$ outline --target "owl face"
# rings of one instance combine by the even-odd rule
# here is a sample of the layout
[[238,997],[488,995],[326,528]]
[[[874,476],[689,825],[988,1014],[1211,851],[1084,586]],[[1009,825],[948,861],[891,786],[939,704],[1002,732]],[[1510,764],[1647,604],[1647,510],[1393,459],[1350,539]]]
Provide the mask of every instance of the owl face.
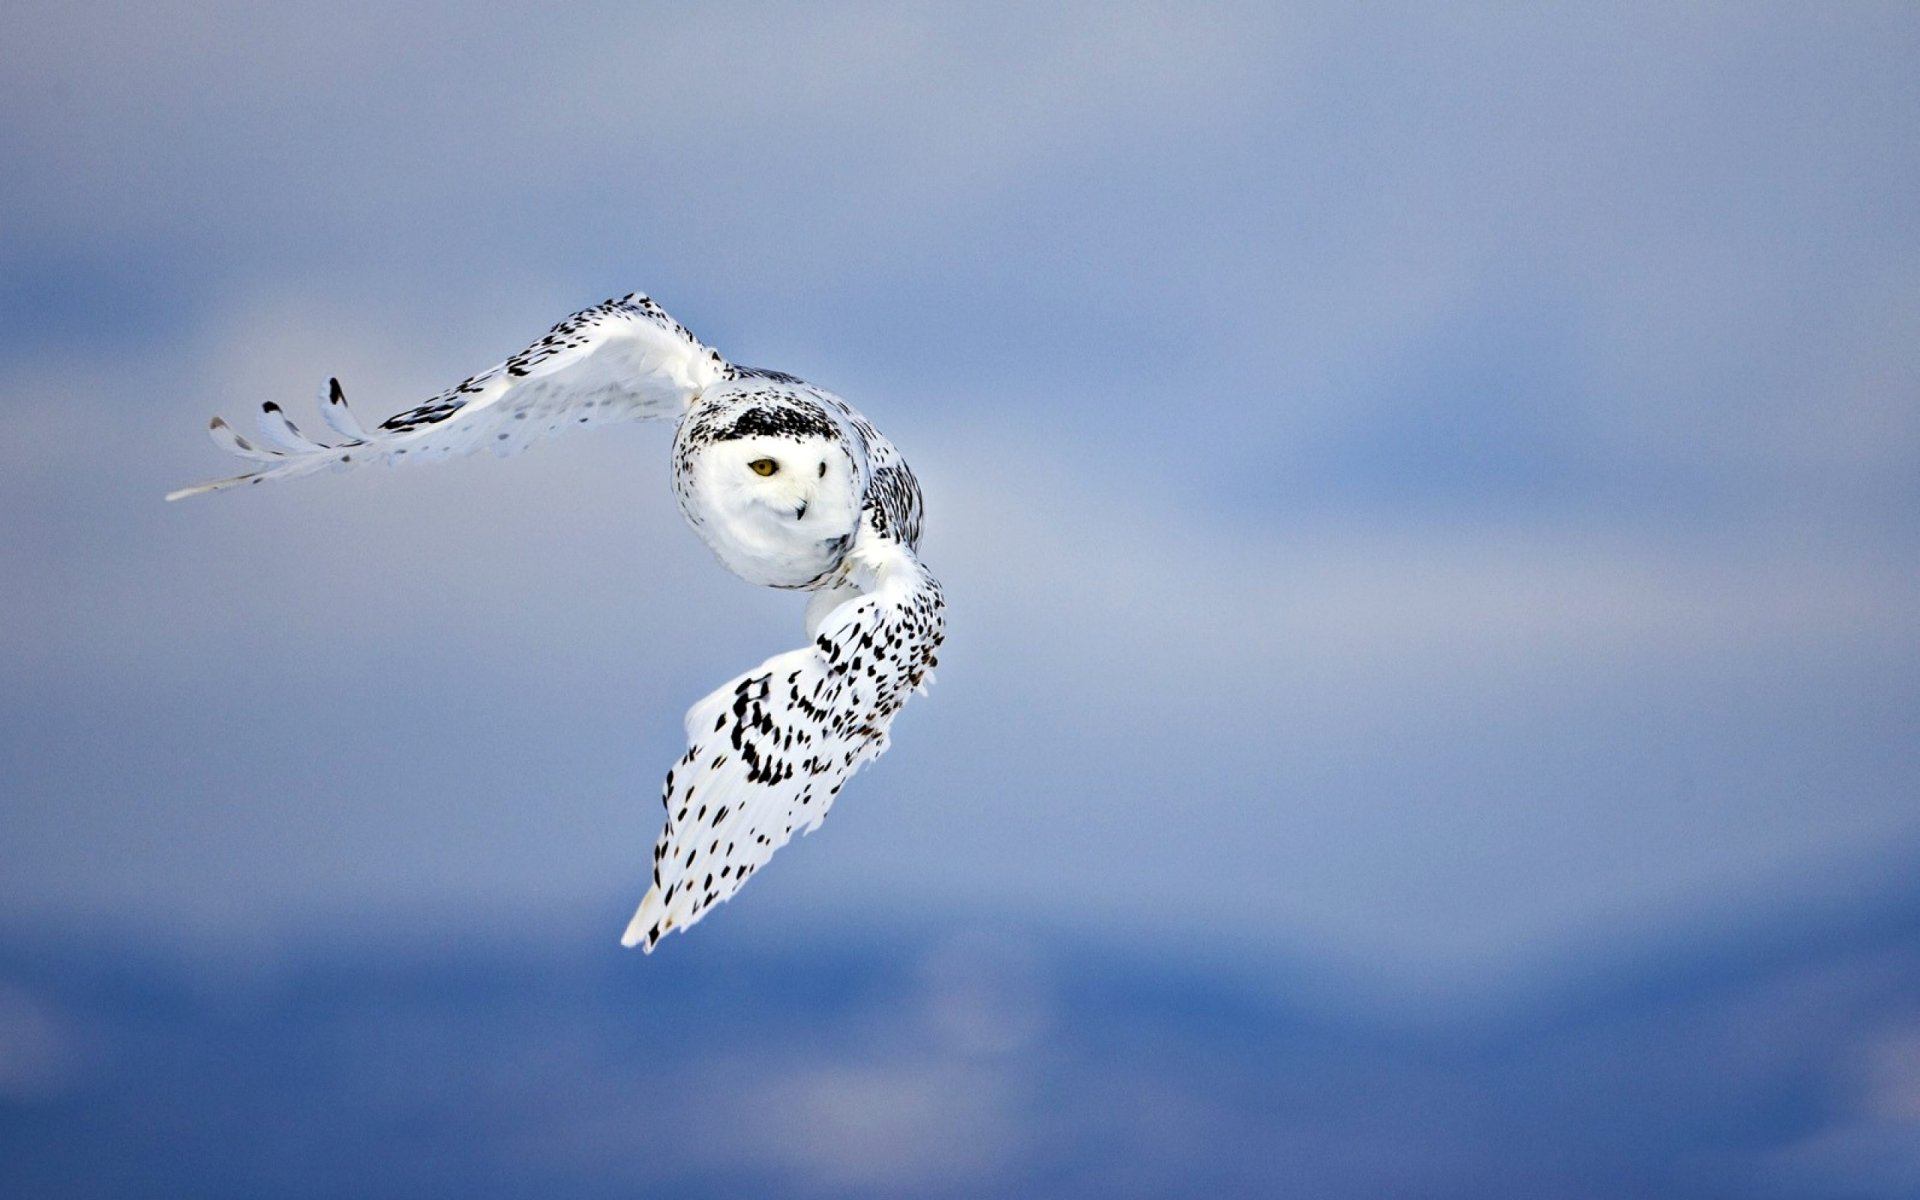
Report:
[[695,525],[732,571],[752,580],[778,586],[800,586],[811,582],[834,565],[858,522],[858,497],[851,459],[839,441],[818,436],[754,435],[715,441],[696,451],[689,465],[693,486],[684,494],[698,510]]
[[837,444],[818,438],[799,439],[758,435],[718,443],[711,449],[707,482],[717,487],[744,516],[805,524],[812,516],[815,528],[826,514],[821,495],[846,488],[846,460]]

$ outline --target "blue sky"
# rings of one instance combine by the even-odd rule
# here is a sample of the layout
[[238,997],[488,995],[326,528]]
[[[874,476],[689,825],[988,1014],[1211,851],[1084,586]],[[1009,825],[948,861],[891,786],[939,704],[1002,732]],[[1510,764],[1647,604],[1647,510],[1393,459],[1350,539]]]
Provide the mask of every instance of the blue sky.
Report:
[[905,449],[929,493],[927,556],[949,587],[953,636],[936,691],[903,714],[890,755],[851,786],[829,822],[713,919],[788,931],[922,914],[989,923],[1016,915],[1272,960],[1305,953],[1406,1001],[1490,997],[1604,950],[1717,930],[1742,913],[1849,904],[1905,888],[1920,845],[1913,748],[1920,743],[1920,403],[1920,140],[1920,19],[1907,7],[1263,8],[587,6],[537,20],[506,6],[24,5],[0,61],[0,615],[0,905],[23,918],[105,918],[167,938],[242,936],[267,928],[600,913],[612,941],[637,894],[683,709],[717,682],[796,641],[799,605],[732,581],[679,522],[665,483],[665,430],[633,427],[552,443],[515,460],[341,476],[165,507],[165,490],[225,471],[201,427],[267,398],[297,410],[334,373],[368,414],[401,408],[520,347],[571,309],[639,287],[734,360],[791,370],[847,395]]

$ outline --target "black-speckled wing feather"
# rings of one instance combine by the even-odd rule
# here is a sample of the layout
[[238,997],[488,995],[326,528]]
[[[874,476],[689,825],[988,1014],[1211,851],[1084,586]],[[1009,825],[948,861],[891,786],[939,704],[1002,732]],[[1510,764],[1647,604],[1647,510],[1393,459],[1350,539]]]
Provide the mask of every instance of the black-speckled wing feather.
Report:
[[887,747],[889,725],[912,691],[929,683],[944,629],[941,588],[903,543],[877,534],[869,521],[850,556],[873,579],[871,590],[827,613],[811,646],[776,656],[710,694],[687,713],[688,751],[667,776],[664,791],[667,821],[654,850],[652,884],[622,939],[651,951],[665,933],[691,926],[714,906],[730,898],[795,832],[808,833],[819,825],[846,779]]
[[169,500],[245,484],[370,463],[442,459],[486,449],[505,455],[553,433],[610,421],[677,417],[700,390],[729,375],[733,368],[641,293],[636,293],[575,313],[520,353],[368,431],[349,410],[338,380],[331,381],[320,412],[336,439],[326,443],[303,434],[274,402],[264,403],[257,417],[259,439],[248,439],[216,416],[209,427],[216,445],[257,465],[246,473],[172,492]]

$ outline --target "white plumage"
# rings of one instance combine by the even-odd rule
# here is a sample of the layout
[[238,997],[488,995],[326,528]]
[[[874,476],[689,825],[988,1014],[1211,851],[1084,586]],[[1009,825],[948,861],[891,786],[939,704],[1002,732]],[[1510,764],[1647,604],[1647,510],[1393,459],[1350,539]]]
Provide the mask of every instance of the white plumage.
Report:
[[666,824],[654,849],[651,884],[622,940],[650,951],[664,933],[688,927],[739,889],[794,833],[816,829],[849,775],[886,749],[890,723],[912,691],[930,683],[944,629],[942,589],[918,559],[922,503],[917,482],[893,446],[841,398],[785,374],[736,366],[705,346],[639,292],[574,314],[518,355],[367,431],[354,417],[337,380],[330,381],[320,414],[338,440],[326,444],[305,434],[271,401],[257,414],[259,441],[247,439],[216,416],[209,429],[218,446],[256,465],[243,474],[175,491],[167,499],[367,463],[438,459],[486,448],[505,454],[564,429],[617,420],[675,419],[672,478],[683,514],[729,569],[752,583],[812,592],[805,619],[810,644],[768,660],[707,696],[686,713],[688,750],[665,779]]

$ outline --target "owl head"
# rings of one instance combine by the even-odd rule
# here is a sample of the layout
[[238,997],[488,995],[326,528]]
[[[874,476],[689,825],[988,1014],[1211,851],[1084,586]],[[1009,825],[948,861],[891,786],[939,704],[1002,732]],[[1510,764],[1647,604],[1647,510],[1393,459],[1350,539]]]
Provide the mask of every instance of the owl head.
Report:
[[764,406],[745,408],[707,426],[713,432],[689,447],[683,503],[706,539],[736,573],[753,580],[780,586],[800,586],[827,568],[858,524],[861,481],[840,429],[818,413]]

